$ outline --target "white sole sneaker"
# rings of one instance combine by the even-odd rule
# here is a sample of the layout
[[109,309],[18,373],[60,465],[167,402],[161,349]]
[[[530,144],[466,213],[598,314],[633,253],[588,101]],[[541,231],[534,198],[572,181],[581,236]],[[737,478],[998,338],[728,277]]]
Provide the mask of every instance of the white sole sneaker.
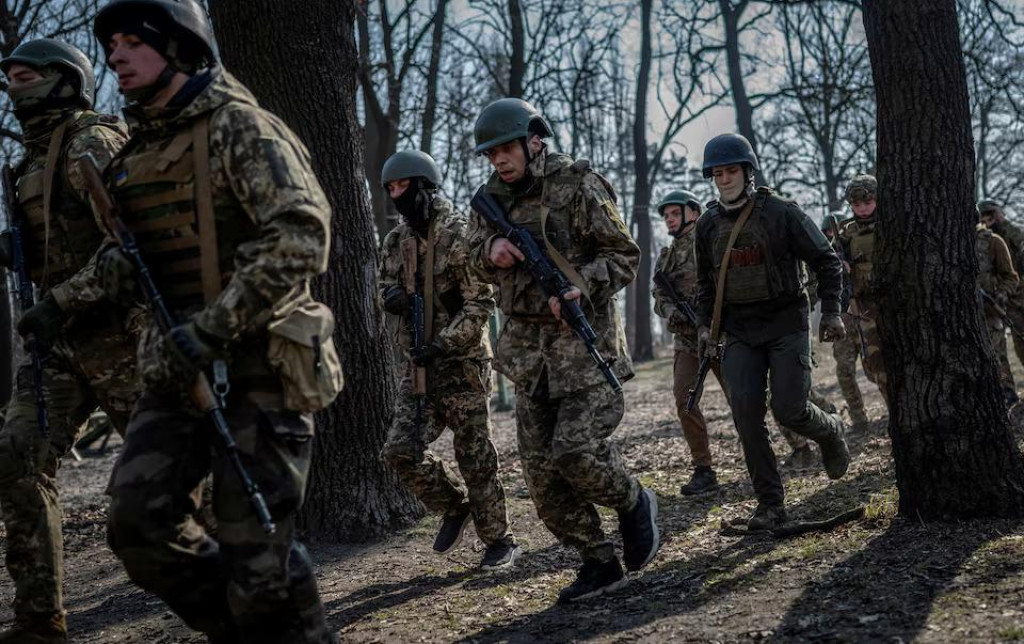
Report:
[[605,594],[609,594],[621,589],[629,583],[628,577],[624,574],[622,578],[610,584],[593,591],[566,601],[566,603],[571,604],[595,598]]
[[512,551],[508,559],[496,565],[487,565],[481,564],[479,567],[480,570],[489,572],[504,569],[511,568],[520,557],[522,553],[520,546],[516,545]]
[[657,522],[658,507],[656,495],[653,490],[648,489],[644,489],[643,493],[647,495],[650,505],[650,515],[651,527],[653,535],[653,542],[651,550],[647,557],[637,570],[641,570],[649,564],[656,555],[660,548],[660,534]]
[[433,549],[434,552],[439,555],[445,555],[451,552],[460,545],[465,531],[472,520],[472,513],[468,513],[460,528],[456,538],[448,548],[442,551],[442,550]]

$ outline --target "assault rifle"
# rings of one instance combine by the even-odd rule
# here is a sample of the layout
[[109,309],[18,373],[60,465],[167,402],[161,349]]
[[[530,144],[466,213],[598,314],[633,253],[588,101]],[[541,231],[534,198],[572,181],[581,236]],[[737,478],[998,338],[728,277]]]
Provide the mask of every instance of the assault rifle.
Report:
[[[12,262],[12,269],[15,274],[17,289],[17,297],[22,315],[35,304],[34,289],[26,262],[23,243],[22,228],[24,221],[16,196],[14,173],[10,164],[5,164],[2,171],[2,182],[6,212],[9,220]],[[30,356],[33,370],[33,385],[39,431],[44,440],[48,438],[49,432],[48,412],[44,388],[41,361],[46,349],[34,335],[29,335],[24,341]]]
[[614,359],[604,359],[596,347],[597,336],[577,300],[564,297],[574,287],[567,277],[553,264],[528,231],[510,223],[501,205],[482,186],[471,200],[471,207],[497,228],[499,232],[524,255],[522,263],[548,297],[557,297],[561,304],[561,316],[584,344],[587,351],[615,392],[621,392],[622,386],[611,368]]
[[[665,291],[677,309],[682,313],[696,330],[700,326],[695,312],[687,299],[676,292],[669,278],[665,273],[658,271],[653,278],[655,285]],[[701,357],[698,367],[698,373],[694,385],[689,391],[689,395],[686,406],[687,412],[692,412],[702,391],[707,374],[710,369],[712,361],[706,357]]]
[[[94,159],[81,165],[87,187],[94,206],[108,228],[114,235],[122,251],[132,264],[143,295],[162,332],[167,333],[178,324],[165,302],[141,253],[133,234],[120,216],[119,208],[106,189],[97,164]],[[232,435],[223,408],[224,390],[215,391],[205,372],[200,371],[190,392],[192,400],[198,409],[205,413],[216,431],[220,443],[219,448],[230,462],[244,489],[262,527],[267,534],[274,534],[276,528],[264,498],[240,459],[237,444]],[[217,382],[226,381],[225,367],[215,365],[215,370],[224,372],[215,374]]]
[[978,291],[982,299],[988,306],[1002,321],[1017,339],[1024,341],[1024,336],[1020,330],[1018,330],[1011,320],[1006,311],[996,300],[994,297],[983,289],[979,288]]
[[417,428],[422,426],[425,401],[427,391],[426,378],[426,367],[417,365],[415,359],[421,355],[425,347],[425,312],[424,299],[420,285],[418,266],[418,250],[416,240],[410,237],[402,245],[403,267],[403,281],[410,308],[410,324],[411,346],[410,372],[415,403],[415,421]]

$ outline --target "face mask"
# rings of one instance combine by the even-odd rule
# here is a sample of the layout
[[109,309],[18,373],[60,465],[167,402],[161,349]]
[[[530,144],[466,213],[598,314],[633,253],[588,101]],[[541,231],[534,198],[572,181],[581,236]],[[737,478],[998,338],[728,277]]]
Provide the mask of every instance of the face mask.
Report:
[[722,202],[729,204],[734,203],[739,200],[744,193],[746,188],[746,182],[741,183],[737,183],[732,185],[725,189],[721,189],[719,190]]
[[64,83],[67,89],[57,87],[62,84],[62,75],[57,71],[44,72],[43,78],[17,87],[8,89],[8,94],[13,105],[15,114],[20,121],[24,121],[53,107],[52,102],[66,93],[72,95],[71,87]]
[[419,178],[413,178],[408,187],[398,198],[392,200],[397,210],[414,230],[421,233],[425,232],[429,221],[429,211],[432,194],[422,188]]

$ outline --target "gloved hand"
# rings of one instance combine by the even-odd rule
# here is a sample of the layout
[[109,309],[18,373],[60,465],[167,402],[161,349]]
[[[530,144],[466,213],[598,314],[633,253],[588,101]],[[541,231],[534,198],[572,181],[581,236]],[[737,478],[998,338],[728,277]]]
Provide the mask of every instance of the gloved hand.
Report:
[[410,310],[409,299],[404,289],[398,285],[390,285],[385,290],[383,294],[383,306],[386,312],[404,317],[408,315]]
[[668,326],[670,331],[676,332],[680,332],[691,328],[690,322],[686,315],[676,309],[671,315],[668,320]]
[[135,267],[119,246],[111,245],[97,257],[96,271],[101,287],[110,301],[117,302],[134,299],[137,291],[137,284]]
[[165,334],[149,332],[143,340],[144,349],[140,349],[140,371],[147,388],[158,390],[171,389],[182,391],[187,390],[193,383],[200,370],[216,358],[220,357],[227,351],[224,343],[198,328],[193,321],[175,327]]
[[10,230],[5,230],[0,235],[0,266],[9,269],[13,268],[12,240]]
[[698,358],[708,357],[712,359],[717,359],[717,346],[711,340],[711,332],[709,327],[705,326],[701,326],[698,330],[697,340],[698,346]]
[[61,330],[64,319],[63,313],[53,296],[47,295],[24,313],[18,323],[17,328],[18,333],[23,337],[31,335],[45,346],[50,346]]
[[845,338],[847,333],[845,326],[840,315],[836,313],[830,313],[822,315],[819,325],[819,340],[822,342],[833,342]]
[[435,341],[422,349],[419,354],[414,356],[413,360],[416,365],[422,367],[426,366],[435,360],[444,355],[445,350]]

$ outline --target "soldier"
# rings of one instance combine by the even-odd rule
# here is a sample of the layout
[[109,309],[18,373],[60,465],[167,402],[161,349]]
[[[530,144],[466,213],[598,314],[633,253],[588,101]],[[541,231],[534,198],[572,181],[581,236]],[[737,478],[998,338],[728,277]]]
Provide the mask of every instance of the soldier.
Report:
[[[856,331],[857,320],[847,312],[843,312],[843,322],[848,331],[846,337],[833,341],[833,354],[836,364],[836,373],[839,386],[849,411],[854,431],[859,432],[866,431],[869,423],[862,395],[857,382],[857,364],[859,335]],[[828,215],[822,225],[822,231],[835,249],[838,244],[837,232],[841,229],[842,213],[837,211]],[[842,308],[846,311],[852,292],[852,285],[850,281],[850,274],[844,261],[843,279]]]
[[[309,555],[296,539],[295,516],[302,503],[309,468],[314,428],[311,412],[328,404],[341,385],[329,311],[309,296],[309,280],[326,269],[330,207],[311,169],[308,151],[280,119],[260,108],[251,93],[218,64],[212,31],[202,8],[191,0],[112,0],[97,14],[93,30],[126,99],[133,137],[106,172],[107,183],[177,324],[166,334],[153,321],[144,330],[138,356],[145,391],[135,407],[110,484],[108,541],[134,582],[162,598],[189,626],[217,642],[331,642]],[[215,432],[189,399],[187,389],[216,361],[213,383],[230,387],[224,409],[243,464],[265,496],[277,531],[264,530],[223,450],[213,453]],[[135,278],[133,266],[115,245],[99,258],[99,271],[109,292],[125,291]],[[218,534],[214,541],[192,518],[197,502],[194,492],[211,469]]]
[[[108,305],[94,271],[94,257],[104,236],[91,211],[80,168],[81,164],[94,161],[105,165],[126,140],[127,129],[118,118],[93,112],[94,86],[92,63],[81,51],[59,40],[41,39],[22,43],[0,65],[8,80],[8,93],[24,136],[25,156],[14,172],[25,262],[42,298],[23,314],[17,328],[22,336],[36,340],[42,352],[42,384],[49,427],[39,427],[32,362],[28,358],[18,366],[15,389],[0,436],[0,503],[7,532],[7,567],[15,584],[14,627],[0,636],[0,642],[66,642],[66,628],[62,597],[62,512],[55,479],[62,458],[71,450],[81,427],[98,404],[122,433],[138,393],[134,375],[135,342]],[[0,238],[0,264],[12,267],[12,237],[7,231]]]
[[[430,511],[444,516],[432,549],[444,555],[456,548],[471,518],[486,549],[480,568],[488,571],[512,566],[521,552],[508,525],[504,489],[497,478],[498,456],[490,437],[489,403],[491,379],[491,349],[486,325],[494,308],[493,288],[468,269],[465,244],[467,217],[455,211],[451,202],[439,193],[441,174],[432,158],[421,151],[400,151],[389,158],[383,166],[381,180],[404,221],[387,234],[382,247],[378,286],[385,311],[403,319],[396,342],[413,362],[402,383],[383,456]],[[466,482],[463,486],[445,463],[427,448],[447,426],[453,429],[456,459]],[[410,291],[418,291],[423,300],[422,351],[412,345]],[[417,369],[426,369],[427,378],[421,392],[415,388]]]
[[[994,301],[995,305],[1005,310],[1011,297],[1016,294],[1019,283],[1019,277],[1014,268],[1009,249],[1002,237],[994,233],[981,222],[976,227],[976,243],[975,248],[979,266],[978,287]],[[1007,406],[1011,406],[1018,401],[1014,380],[1007,356],[1006,329],[1002,316],[995,310],[992,302],[982,299],[992,348],[999,365],[1000,380]]]
[[747,523],[750,529],[770,529],[785,521],[784,492],[765,423],[767,391],[770,387],[772,412],[779,424],[817,442],[828,476],[834,479],[844,476],[850,461],[841,420],[807,401],[811,377],[808,297],[803,282],[801,260],[817,275],[822,314],[820,329],[821,341],[829,341],[846,333],[840,316],[841,264],[825,238],[794,202],[783,200],[766,187],[754,188],[754,175],[759,163],[748,141],[740,135],[724,134],[713,138],[705,147],[703,172],[713,180],[721,196],[697,222],[699,353],[703,356],[718,356],[720,330],[726,334],[722,370],[729,392],[729,401],[759,505]]
[[[978,208],[982,223],[1003,239],[1010,252],[1015,270],[1020,271],[1024,263],[1024,231],[1017,225],[1007,219],[1000,204],[994,200],[985,198],[978,202]],[[1024,364],[1024,340],[1017,336],[1017,332],[1024,333],[1024,291],[1019,289],[1015,292],[1009,295],[1005,309],[1009,320],[1016,332],[1011,334],[1015,352],[1019,360]]]
[[[603,531],[595,504],[617,510],[626,567],[637,571],[648,564],[659,548],[656,498],[627,469],[618,450],[608,441],[623,416],[623,394],[612,389],[587,353],[584,346],[561,321],[561,299],[547,297],[524,266],[522,253],[476,212],[470,223],[469,252],[470,265],[498,287],[499,305],[507,319],[498,342],[495,368],[515,382],[518,443],[526,480],[540,518],[559,541],[578,550],[584,562],[574,582],[560,593],[559,603],[579,601],[621,588],[627,581],[612,544]],[[542,115],[527,102],[509,97],[490,104],[479,114],[474,131],[477,153],[486,156],[494,170],[485,188],[507,211],[509,220],[527,230],[575,285],[564,298],[580,300],[598,337],[597,346],[602,355],[614,357],[613,371],[623,381],[633,375],[614,295],[635,278],[640,255],[618,212],[610,185],[585,162],[549,151],[543,139],[553,134]]]
[[863,174],[854,177],[847,187],[845,196],[855,216],[840,229],[840,253],[844,260],[853,287],[847,318],[853,320],[862,362],[868,379],[878,385],[880,391],[887,404],[887,381],[876,319],[878,311],[871,285],[872,259],[875,240],[877,181],[874,176]]

